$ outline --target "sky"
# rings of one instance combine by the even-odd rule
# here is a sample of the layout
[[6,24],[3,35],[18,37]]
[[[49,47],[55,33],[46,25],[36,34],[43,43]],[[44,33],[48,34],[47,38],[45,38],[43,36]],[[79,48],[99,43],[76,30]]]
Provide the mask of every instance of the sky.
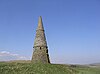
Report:
[[42,16],[43,23],[45,31],[46,39],[47,41],[49,54],[51,63],[71,64],[81,64],[96,63],[100,62],[100,0],[0,0],[0,61],[17,60],[30,60],[32,56],[33,50],[34,39],[35,37],[38,20],[39,16]]

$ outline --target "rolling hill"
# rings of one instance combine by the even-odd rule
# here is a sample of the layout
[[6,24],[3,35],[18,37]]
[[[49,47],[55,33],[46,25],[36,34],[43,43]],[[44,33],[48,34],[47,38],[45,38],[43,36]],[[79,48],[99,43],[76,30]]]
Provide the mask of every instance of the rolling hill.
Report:
[[39,63],[35,64],[28,62],[30,61],[26,62],[27,61],[23,62],[25,61],[18,62],[20,61],[13,62],[15,61],[11,62],[0,62],[0,74],[100,74],[100,68],[93,68],[85,66],[70,65],[56,64],[43,64]]

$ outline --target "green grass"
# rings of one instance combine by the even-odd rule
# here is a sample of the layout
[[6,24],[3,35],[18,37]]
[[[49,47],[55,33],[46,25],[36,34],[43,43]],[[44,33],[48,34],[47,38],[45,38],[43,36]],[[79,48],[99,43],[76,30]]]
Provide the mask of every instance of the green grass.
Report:
[[36,64],[28,63],[24,63],[10,62],[0,62],[0,74],[100,74],[100,68],[96,68],[82,67],[72,67],[67,65],[55,64],[38,64],[40,63]]
[[79,72],[79,74],[100,74],[100,68],[92,68],[86,67],[88,68],[77,68],[77,69]]
[[72,69],[71,69],[64,65],[52,64],[39,64],[25,63],[0,63],[0,74],[72,74],[74,72],[75,74],[76,71]]

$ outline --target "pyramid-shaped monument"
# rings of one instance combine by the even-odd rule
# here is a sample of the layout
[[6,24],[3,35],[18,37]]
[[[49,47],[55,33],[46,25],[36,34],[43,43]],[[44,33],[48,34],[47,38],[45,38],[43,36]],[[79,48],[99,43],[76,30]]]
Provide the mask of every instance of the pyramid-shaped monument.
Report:
[[38,25],[36,32],[36,36],[34,42],[33,50],[34,50],[32,57],[32,60],[30,60],[34,63],[50,63],[48,52],[48,49],[45,35],[44,30],[42,19],[41,15],[39,18]]

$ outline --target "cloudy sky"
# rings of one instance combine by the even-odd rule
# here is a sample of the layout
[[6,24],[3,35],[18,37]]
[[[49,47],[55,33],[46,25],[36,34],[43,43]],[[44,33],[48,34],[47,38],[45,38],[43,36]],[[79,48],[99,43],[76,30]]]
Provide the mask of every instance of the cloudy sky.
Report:
[[0,54],[0,61],[4,61],[15,60],[27,60],[28,58],[21,56],[17,54],[12,53],[5,51],[1,51]]
[[32,48],[33,46],[36,29],[38,22],[38,17],[41,15],[43,19],[43,23],[46,35],[47,42],[48,44],[50,59],[52,63],[76,63],[80,64],[93,63],[100,62],[100,16],[100,1],[98,0],[0,0],[0,61],[16,60],[27,59],[31,59],[32,54],[33,50]]

